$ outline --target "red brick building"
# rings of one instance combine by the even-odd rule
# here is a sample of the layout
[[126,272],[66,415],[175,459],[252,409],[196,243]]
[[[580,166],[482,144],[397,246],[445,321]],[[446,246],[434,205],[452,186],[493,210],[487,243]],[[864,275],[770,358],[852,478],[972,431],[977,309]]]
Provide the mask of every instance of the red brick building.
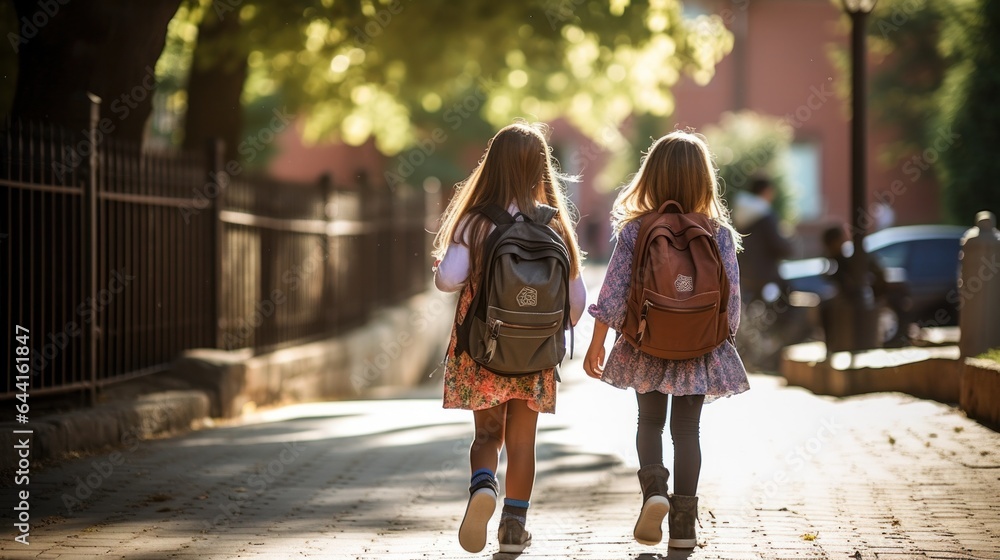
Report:
[[[746,109],[786,119],[793,125],[794,136],[787,177],[798,201],[802,252],[811,253],[817,250],[810,237],[825,225],[836,221],[849,222],[853,210],[850,206],[850,140],[849,101],[836,92],[849,92],[849,74],[834,67],[830,53],[835,48],[848,49],[850,25],[837,3],[829,0],[702,0],[685,2],[687,15],[718,14],[735,35],[734,50],[718,64],[713,82],[701,87],[687,80],[675,89],[676,111],[671,124],[699,128],[717,122],[722,112]],[[938,187],[928,169],[931,160],[914,162],[908,160],[887,166],[880,157],[886,144],[896,134],[869,111],[868,172],[869,206],[879,201],[893,208],[894,225],[940,222],[941,218]],[[877,72],[881,60],[869,55],[868,74]]]

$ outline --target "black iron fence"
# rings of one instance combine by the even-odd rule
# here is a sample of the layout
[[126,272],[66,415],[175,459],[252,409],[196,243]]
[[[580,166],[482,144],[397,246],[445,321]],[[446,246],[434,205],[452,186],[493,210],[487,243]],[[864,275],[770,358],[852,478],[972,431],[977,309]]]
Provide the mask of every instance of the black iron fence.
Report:
[[95,117],[89,129],[76,134],[45,126],[4,122],[0,139],[0,198],[7,206],[0,213],[0,266],[4,267],[0,288],[6,314],[0,350],[8,371],[0,399],[16,394],[17,334],[30,333],[31,393],[98,389],[101,385],[163,370],[183,351],[190,348],[251,349],[260,352],[331,335],[364,323],[374,308],[394,303],[426,289],[429,276],[426,198],[421,192],[358,182],[346,186],[327,176],[307,185],[227,174],[221,146],[212,146],[203,154],[157,154],[102,138]]

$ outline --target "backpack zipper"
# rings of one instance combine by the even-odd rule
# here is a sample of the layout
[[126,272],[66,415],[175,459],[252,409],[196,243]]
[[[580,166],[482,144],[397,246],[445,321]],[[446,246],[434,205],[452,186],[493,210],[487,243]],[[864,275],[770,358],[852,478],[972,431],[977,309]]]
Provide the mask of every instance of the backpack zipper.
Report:
[[647,299],[644,302],[641,313],[638,328],[637,344],[641,345],[642,339],[646,329],[646,317],[650,307],[662,311],[668,311],[673,313],[686,314],[691,314],[711,310],[715,305],[711,304],[693,308],[670,308],[658,305]]
[[498,319],[489,319],[491,334],[491,338],[495,338],[499,337],[500,328],[502,327],[525,330],[545,330],[553,328],[558,325],[558,321],[555,321],[549,324],[537,325],[524,325],[511,323],[507,323]]
[[487,363],[491,361],[496,349],[497,340],[500,335],[500,329],[504,327],[522,330],[548,330],[558,325],[558,321],[545,325],[521,325],[510,323],[506,323],[500,319],[488,318],[488,326],[490,334],[488,341],[484,359]]

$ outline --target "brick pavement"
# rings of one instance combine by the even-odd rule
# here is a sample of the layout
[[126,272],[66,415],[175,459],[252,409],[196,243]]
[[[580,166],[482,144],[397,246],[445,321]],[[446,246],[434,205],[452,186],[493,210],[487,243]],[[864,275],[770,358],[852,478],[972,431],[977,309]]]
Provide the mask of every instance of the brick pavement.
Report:
[[[632,395],[586,379],[576,366],[565,373],[557,416],[543,416],[539,436],[539,474],[529,520],[536,539],[524,558],[618,558],[835,559],[1000,559],[1000,435],[970,421],[948,406],[895,394],[833,399],[782,386],[779,379],[754,375],[752,392],[707,406],[703,420],[701,546],[690,554],[632,543],[630,533],[639,500],[635,471]],[[113,454],[94,455],[41,469],[31,482],[34,525],[28,547],[15,543],[7,530],[0,547],[4,558],[367,558],[390,559],[491,557],[496,543],[479,556],[461,552],[454,535],[464,506],[469,414],[440,409],[435,386],[403,399],[302,405],[264,413],[244,424],[209,429],[177,438],[142,442]]]
[[[946,405],[892,394],[835,399],[784,386],[779,378],[753,375],[750,393],[708,405],[703,414],[700,547],[689,553],[638,545],[630,537],[640,497],[635,477],[634,396],[585,378],[577,361],[564,370],[557,415],[543,415],[539,427],[538,476],[528,520],[536,541],[523,558],[635,559],[674,558],[711,559],[1000,559],[1000,434],[983,427]],[[437,384],[394,399],[300,405],[261,413],[243,421],[174,438],[137,442],[116,452],[84,457],[37,469],[30,482],[33,526],[28,547],[15,543],[9,524],[0,543],[2,558],[125,558],[137,560],[259,558],[457,559],[513,557],[496,553],[495,539],[479,556],[463,553],[455,536],[466,496],[467,448],[471,438],[471,417],[467,412],[441,410]],[[4,487],[2,507],[11,512],[11,488]],[[498,514],[490,526],[494,536]]]

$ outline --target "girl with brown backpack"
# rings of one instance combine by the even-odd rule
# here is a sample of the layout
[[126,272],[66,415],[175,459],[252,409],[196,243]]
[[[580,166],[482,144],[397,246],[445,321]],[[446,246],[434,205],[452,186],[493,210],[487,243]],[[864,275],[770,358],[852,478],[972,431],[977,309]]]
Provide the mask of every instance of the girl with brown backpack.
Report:
[[[696,546],[697,487],[701,463],[699,427],[703,403],[749,390],[746,371],[732,341],[740,321],[739,271],[736,256],[740,243],[723,202],[708,146],[700,135],[675,130],[654,142],[633,179],[620,191],[611,213],[617,241],[597,303],[588,308],[595,321],[593,338],[583,362],[586,374],[619,388],[636,390],[638,405],[637,449],[640,465],[638,476],[644,499],[633,534],[640,544],[654,545],[662,541],[662,519],[668,516],[669,547],[690,549]],[[670,427],[674,450],[674,494],[668,494],[669,471],[663,465],[662,434],[666,421],[668,398],[671,402]],[[604,344],[609,327],[621,334],[605,360]]]

